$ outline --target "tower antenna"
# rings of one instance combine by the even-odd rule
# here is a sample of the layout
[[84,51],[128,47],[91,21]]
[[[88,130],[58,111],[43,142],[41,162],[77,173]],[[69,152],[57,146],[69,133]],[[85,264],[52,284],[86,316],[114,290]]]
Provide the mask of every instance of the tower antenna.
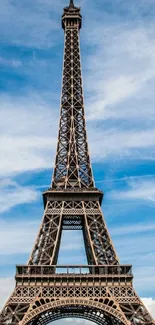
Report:
[[74,0],[70,0],[70,1],[69,7],[72,7],[73,9],[74,5]]

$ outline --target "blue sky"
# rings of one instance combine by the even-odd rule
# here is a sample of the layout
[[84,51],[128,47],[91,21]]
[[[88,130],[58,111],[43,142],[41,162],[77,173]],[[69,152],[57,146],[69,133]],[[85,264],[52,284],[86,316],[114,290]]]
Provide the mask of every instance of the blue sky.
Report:
[[[76,4],[82,7],[83,23],[81,34],[81,46],[88,139],[96,186],[104,191],[103,212],[121,263],[133,264],[136,290],[150,309],[155,314],[155,172],[155,111],[154,107],[155,99],[155,4],[154,0],[88,0],[76,0]],[[63,47],[63,32],[61,28],[61,18],[62,10],[69,0],[21,0],[1,0],[0,15],[0,41],[1,45],[0,62],[1,77],[0,82],[0,141],[1,145],[0,182],[0,298],[1,306],[14,286],[13,279],[16,264],[26,263],[32,248],[43,215],[42,193],[50,184],[56,148],[60,100]],[[85,258],[81,233],[63,234],[59,263],[85,263]]]

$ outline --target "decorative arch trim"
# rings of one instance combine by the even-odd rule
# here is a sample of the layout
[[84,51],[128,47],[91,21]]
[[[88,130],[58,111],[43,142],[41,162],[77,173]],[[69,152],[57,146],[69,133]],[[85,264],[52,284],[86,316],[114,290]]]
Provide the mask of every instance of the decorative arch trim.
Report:
[[[113,299],[109,298],[105,298],[104,297],[103,302],[93,301],[95,300],[90,300],[86,298],[71,298],[65,299],[67,298],[62,298],[58,300],[52,301],[45,303],[46,299],[41,298],[37,300],[36,301],[37,304],[32,306],[31,309],[29,309],[24,318],[20,323],[19,325],[29,325],[29,322],[33,320],[38,315],[50,310],[55,309],[58,307],[69,306],[76,306],[74,305],[83,306],[87,306],[91,308],[95,308],[106,313],[111,315],[116,318],[120,321],[125,325],[130,325],[130,323],[126,318],[118,305]],[[41,303],[40,307],[39,303]],[[43,302],[44,299],[44,304]]]

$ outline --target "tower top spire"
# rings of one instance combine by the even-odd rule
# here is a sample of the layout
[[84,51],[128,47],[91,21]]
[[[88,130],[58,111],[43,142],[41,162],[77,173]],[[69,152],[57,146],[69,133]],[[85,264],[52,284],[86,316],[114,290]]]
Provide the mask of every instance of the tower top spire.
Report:
[[75,0],[69,0],[69,4],[68,6],[64,8],[64,11],[62,17],[62,27],[65,31],[66,26],[68,28],[69,26],[81,28],[82,21],[82,17],[80,12],[80,8],[75,6],[74,1]]
[[74,8],[75,7],[74,4],[74,0],[70,0],[69,8]]

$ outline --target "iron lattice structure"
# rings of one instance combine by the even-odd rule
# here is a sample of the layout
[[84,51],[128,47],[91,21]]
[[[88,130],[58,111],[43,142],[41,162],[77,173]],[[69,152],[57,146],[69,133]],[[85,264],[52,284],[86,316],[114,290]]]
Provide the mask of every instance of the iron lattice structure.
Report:
[[[105,223],[101,208],[103,193],[95,188],[89,156],[85,122],[79,40],[79,35],[82,19],[79,8],[75,7],[72,0],[69,6],[65,8],[62,18],[62,24],[65,34],[65,45],[60,120],[58,141],[55,165],[51,188],[43,193],[44,207],[44,216],[33,250],[27,265],[16,267],[16,285],[14,290],[0,314],[0,325],[43,325],[61,318],[76,317],[90,320],[100,325],[139,325],[151,325],[155,324],[148,312],[134,290],[132,282],[133,278],[131,266],[120,264]],[[88,262],[88,266],[57,266],[57,262],[62,230],[65,229],[82,229]]]

